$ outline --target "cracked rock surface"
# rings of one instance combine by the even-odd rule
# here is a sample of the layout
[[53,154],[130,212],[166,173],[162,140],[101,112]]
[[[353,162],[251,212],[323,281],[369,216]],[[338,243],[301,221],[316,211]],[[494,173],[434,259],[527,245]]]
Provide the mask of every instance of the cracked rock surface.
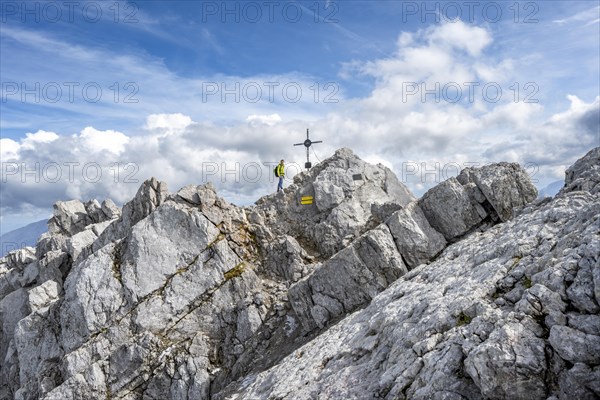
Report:
[[[566,186],[556,198],[533,202],[537,192],[518,164],[502,163],[467,169],[416,199],[387,167],[365,163],[348,149],[341,149],[306,173],[300,174],[286,191],[261,198],[253,207],[237,207],[220,198],[212,185],[190,185],[170,194],[165,183],[153,178],[143,183],[134,198],[120,209],[109,200],[57,202],[48,230],[34,248],[20,249],[0,259],[0,399],[342,399],[465,398],[590,399],[600,397],[600,207],[598,149],[593,150],[566,171]],[[313,196],[314,204],[300,205],[300,196]]]

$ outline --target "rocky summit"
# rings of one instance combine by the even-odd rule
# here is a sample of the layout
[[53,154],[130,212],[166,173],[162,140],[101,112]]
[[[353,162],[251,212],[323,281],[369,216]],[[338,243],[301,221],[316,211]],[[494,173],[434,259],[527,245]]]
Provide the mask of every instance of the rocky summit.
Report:
[[536,200],[537,192],[523,169],[518,164],[502,163],[470,168],[434,187],[417,200],[386,166],[367,164],[346,148],[301,175],[285,191],[264,197],[249,207],[238,207],[220,198],[211,184],[187,186],[174,193],[154,178],[143,183],[134,198],[120,209],[111,201],[58,201],[47,232],[34,247],[13,251],[0,260],[0,398],[13,399],[506,399],[591,399],[600,397],[600,149],[596,147],[566,171],[565,186],[556,197]]

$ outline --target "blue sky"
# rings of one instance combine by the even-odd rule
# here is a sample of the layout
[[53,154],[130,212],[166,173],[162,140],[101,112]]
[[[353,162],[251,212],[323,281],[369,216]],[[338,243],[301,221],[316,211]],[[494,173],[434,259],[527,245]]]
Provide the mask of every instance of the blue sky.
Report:
[[[53,201],[110,197],[120,204],[130,198],[143,180],[153,175],[166,181],[172,191],[188,183],[214,182],[222,195],[238,204],[248,204],[273,190],[267,164],[283,157],[301,166],[305,153],[290,145],[302,140],[306,127],[326,143],[314,148],[315,161],[329,156],[337,147],[350,147],[363,158],[389,166],[418,195],[448,175],[457,166],[498,161],[521,162],[540,187],[563,177],[565,167],[598,143],[600,2],[596,1],[479,2],[336,1],[211,2],[189,1],[46,1],[2,2],[0,25],[0,68],[2,88],[0,124],[2,164],[1,215],[2,233],[49,215]],[[261,176],[253,180],[247,171],[257,171]]]

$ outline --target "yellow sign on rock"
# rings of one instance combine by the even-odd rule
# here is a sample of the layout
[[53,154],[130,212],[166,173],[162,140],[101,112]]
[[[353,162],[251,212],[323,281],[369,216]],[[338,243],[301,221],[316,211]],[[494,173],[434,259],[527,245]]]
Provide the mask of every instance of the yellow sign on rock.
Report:
[[302,196],[301,199],[301,204],[304,205],[308,205],[313,204],[313,196]]

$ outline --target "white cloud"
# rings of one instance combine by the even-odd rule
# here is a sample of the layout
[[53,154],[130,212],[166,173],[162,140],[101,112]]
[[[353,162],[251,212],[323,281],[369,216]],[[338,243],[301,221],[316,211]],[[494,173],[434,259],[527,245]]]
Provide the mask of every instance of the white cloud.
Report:
[[125,151],[125,147],[129,141],[129,137],[122,133],[112,130],[101,131],[97,130],[92,127],[86,127],[81,132],[79,136],[83,145],[89,152],[94,153],[102,151],[108,151],[117,155],[122,153]]
[[506,59],[501,62],[497,65],[493,65],[488,63],[475,63],[474,68],[477,75],[487,82],[494,82],[498,81],[503,82],[507,80],[514,72],[515,64],[514,60],[510,59]]
[[[447,23],[413,34],[401,33],[397,43],[398,47],[394,56],[367,62],[362,67],[362,72],[376,78],[377,84],[369,97],[364,101],[365,109],[374,114],[382,114],[386,119],[392,116],[396,119],[406,113],[427,108],[426,105],[434,102],[445,93],[451,98],[455,93],[459,101],[467,99],[472,107],[482,107],[481,95],[469,101],[469,83],[474,82],[481,87],[493,79],[503,84],[514,67],[510,59],[499,63],[480,54],[492,41],[490,34],[481,27],[467,25],[461,21],[453,23]],[[436,108],[453,107],[448,102],[442,101]],[[426,94],[433,91],[437,94]],[[460,90],[457,94],[456,87]]]
[[466,51],[469,55],[474,56],[480,55],[484,48],[488,46],[492,41],[492,39],[488,31],[482,28],[468,25],[460,21],[446,23],[440,26],[435,26],[430,28],[427,35],[430,42],[442,47],[450,47]]
[[26,133],[25,137],[18,142],[14,140],[6,138],[0,139],[0,155],[3,162],[20,159],[19,154],[21,150],[34,150],[40,145],[50,144],[60,138],[57,133],[40,130],[34,133]]
[[247,117],[246,120],[250,123],[259,123],[269,125],[271,126],[276,124],[277,123],[282,121],[282,119],[278,114],[262,115],[258,115],[254,114]]
[[0,138],[0,157],[3,162],[7,162],[13,160],[18,159],[18,151],[20,147],[19,143],[11,139],[5,138]]
[[58,139],[59,136],[53,132],[49,132],[42,130],[40,130],[35,133],[27,133],[25,138],[22,142],[21,146],[25,149],[33,149],[37,143],[50,143]]
[[550,122],[556,125],[564,126],[565,125],[571,125],[584,115],[587,112],[595,108],[597,108],[600,102],[600,97],[596,97],[594,103],[590,104],[586,103],[574,95],[567,95],[568,100],[570,101],[570,105],[569,109],[564,112],[553,115],[550,119]]
[[409,32],[402,32],[398,38],[397,43],[398,47],[403,47],[411,45],[414,41],[413,34]]
[[155,114],[149,115],[146,120],[145,128],[151,130],[163,130],[165,133],[170,134],[182,131],[192,123],[191,117],[179,113],[173,114]]
[[[393,170],[393,165],[388,159],[384,158],[377,154],[367,154],[365,155],[361,154],[361,158],[365,161],[372,164],[381,164]],[[358,149],[354,151],[359,151]]]
[[514,102],[511,102],[497,106],[483,116],[482,120],[486,126],[491,127],[502,128],[508,131],[515,128],[527,130],[531,126],[532,118],[541,114],[543,107],[536,103]]

